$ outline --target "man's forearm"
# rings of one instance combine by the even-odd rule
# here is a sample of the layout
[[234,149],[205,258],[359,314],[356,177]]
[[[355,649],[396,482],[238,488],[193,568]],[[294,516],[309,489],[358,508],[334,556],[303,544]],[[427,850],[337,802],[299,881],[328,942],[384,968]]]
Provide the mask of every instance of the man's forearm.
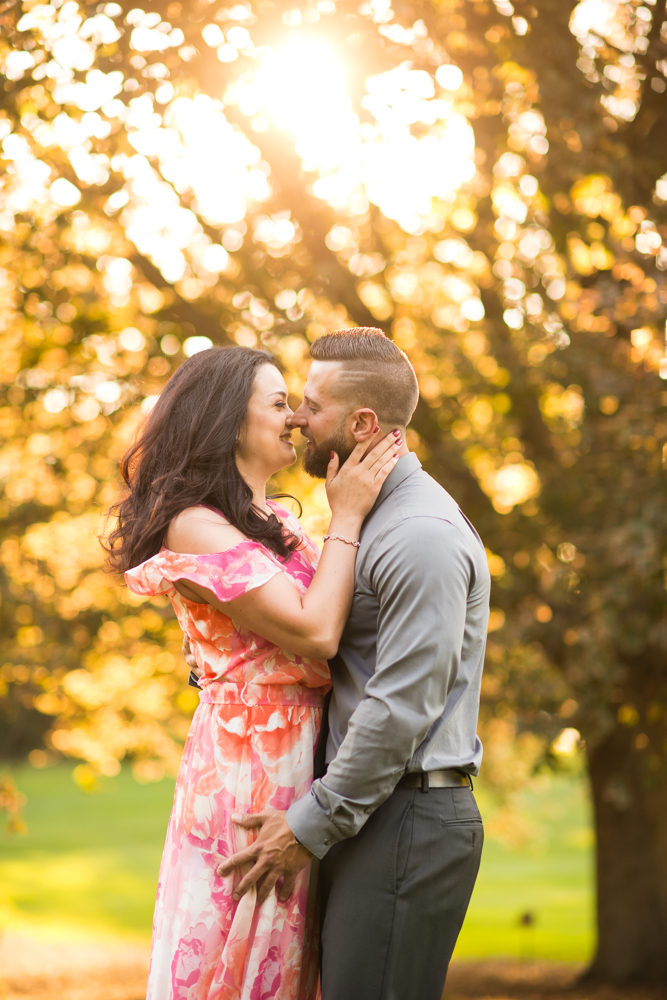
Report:
[[370,816],[392,793],[417,747],[424,737],[431,723],[431,716],[419,716],[396,707],[393,716],[382,703],[373,698],[365,698],[354,713],[344,742],[324,778],[315,781],[308,795],[292,804],[287,813],[287,821],[298,840],[319,858],[323,857],[332,845],[358,833]]

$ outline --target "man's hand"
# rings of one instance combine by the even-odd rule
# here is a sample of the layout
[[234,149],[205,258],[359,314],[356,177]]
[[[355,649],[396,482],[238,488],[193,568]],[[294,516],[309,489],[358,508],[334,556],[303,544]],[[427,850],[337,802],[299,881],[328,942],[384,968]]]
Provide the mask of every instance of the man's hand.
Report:
[[192,673],[198,678],[202,676],[204,672],[203,668],[199,667],[192,652],[188,637],[185,635],[183,642],[182,651],[187,665]]
[[283,881],[277,897],[282,901],[287,900],[292,893],[297,875],[314,857],[308,849],[297,843],[293,833],[286,820],[284,811],[258,814],[233,816],[234,822],[246,829],[259,828],[260,832],[255,843],[221,863],[217,870],[218,876],[230,875],[234,870],[250,863],[252,867],[234,889],[233,898],[239,900],[253,885],[257,885],[257,903],[261,905],[281,877]]

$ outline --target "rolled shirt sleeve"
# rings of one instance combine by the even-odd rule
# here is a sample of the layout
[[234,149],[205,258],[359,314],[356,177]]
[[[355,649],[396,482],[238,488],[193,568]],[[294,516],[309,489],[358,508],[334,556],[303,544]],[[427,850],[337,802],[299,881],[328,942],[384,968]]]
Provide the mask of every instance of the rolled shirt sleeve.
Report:
[[369,577],[379,603],[375,672],[366,685],[363,699],[350,718],[347,733],[324,778],[315,781],[308,795],[292,804],[287,814],[287,821],[298,840],[321,859],[333,844],[357,834],[373,811],[389,797],[421,742],[442,714],[448,696],[456,682],[464,637],[467,601],[474,565],[469,548],[458,527],[442,518],[414,516],[391,527],[378,542]]

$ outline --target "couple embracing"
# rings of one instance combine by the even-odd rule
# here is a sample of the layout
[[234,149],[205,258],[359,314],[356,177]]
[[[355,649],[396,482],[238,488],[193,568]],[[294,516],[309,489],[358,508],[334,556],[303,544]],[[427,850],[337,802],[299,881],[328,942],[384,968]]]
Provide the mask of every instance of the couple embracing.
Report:
[[[454,500],[427,474],[405,444],[405,432],[418,400],[417,380],[408,359],[381,331],[365,328],[334,332],[315,341],[303,403],[292,413],[285,382],[271,354],[246,348],[212,348],[187,359],[170,380],[121,466],[128,490],[116,509],[119,524],[110,537],[112,562],[136,594],[169,596],[187,640],[202,692],[185,745],[159,878],[147,1000],[411,1000],[438,1000],[479,867],[483,832],[469,777],[478,774],[482,750],[476,731],[488,615],[489,577],[483,543]],[[288,509],[265,494],[267,480],[296,460],[290,435],[298,427],[307,440],[303,467],[325,480],[332,516],[321,554]]]

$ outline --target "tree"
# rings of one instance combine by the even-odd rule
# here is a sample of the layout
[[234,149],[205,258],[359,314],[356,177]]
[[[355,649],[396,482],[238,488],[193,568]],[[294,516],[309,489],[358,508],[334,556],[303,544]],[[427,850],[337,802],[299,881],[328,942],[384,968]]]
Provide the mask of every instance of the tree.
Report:
[[[40,743],[88,762],[80,780],[115,772],[126,755],[146,780],[175,765],[193,701],[181,681],[178,631],[167,609],[139,601],[104,575],[95,533],[116,489],[115,464],[136,424],[181,358],[209,343],[265,344],[282,359],[292,392],[302,388],[309,342],[328,330],[351,324],[380,325],[409,353],[420,379],[421,399],[409,440],[427,468],[454,494],[484,536],[495,585],[482,720],[491,751],[488,768],[502,774],[502,738],[518,740],[517,768],[538,762],[563,727],[577,728],[586,741],[598,839],[598,950],[590,974],[605,979],[667,980],[667,863],[665,536],[663,508],[667,396],[659,381],[667,306],[665,74],[665,0],[516,4],[500,0],[348,4],[325,0],[296,9],[280,3],[150,3],[148,12],[115,2],[92,7],[68,3],[5,3],[1,49],[5,76],[0,124],[5,171],[0,197],[2,248],[4,431],[3,581],[6,707],[11,726],[4,753],[22,753]],[[293,470],[280,481],[304,498],[311,531],[325,512],[322,488]]]

